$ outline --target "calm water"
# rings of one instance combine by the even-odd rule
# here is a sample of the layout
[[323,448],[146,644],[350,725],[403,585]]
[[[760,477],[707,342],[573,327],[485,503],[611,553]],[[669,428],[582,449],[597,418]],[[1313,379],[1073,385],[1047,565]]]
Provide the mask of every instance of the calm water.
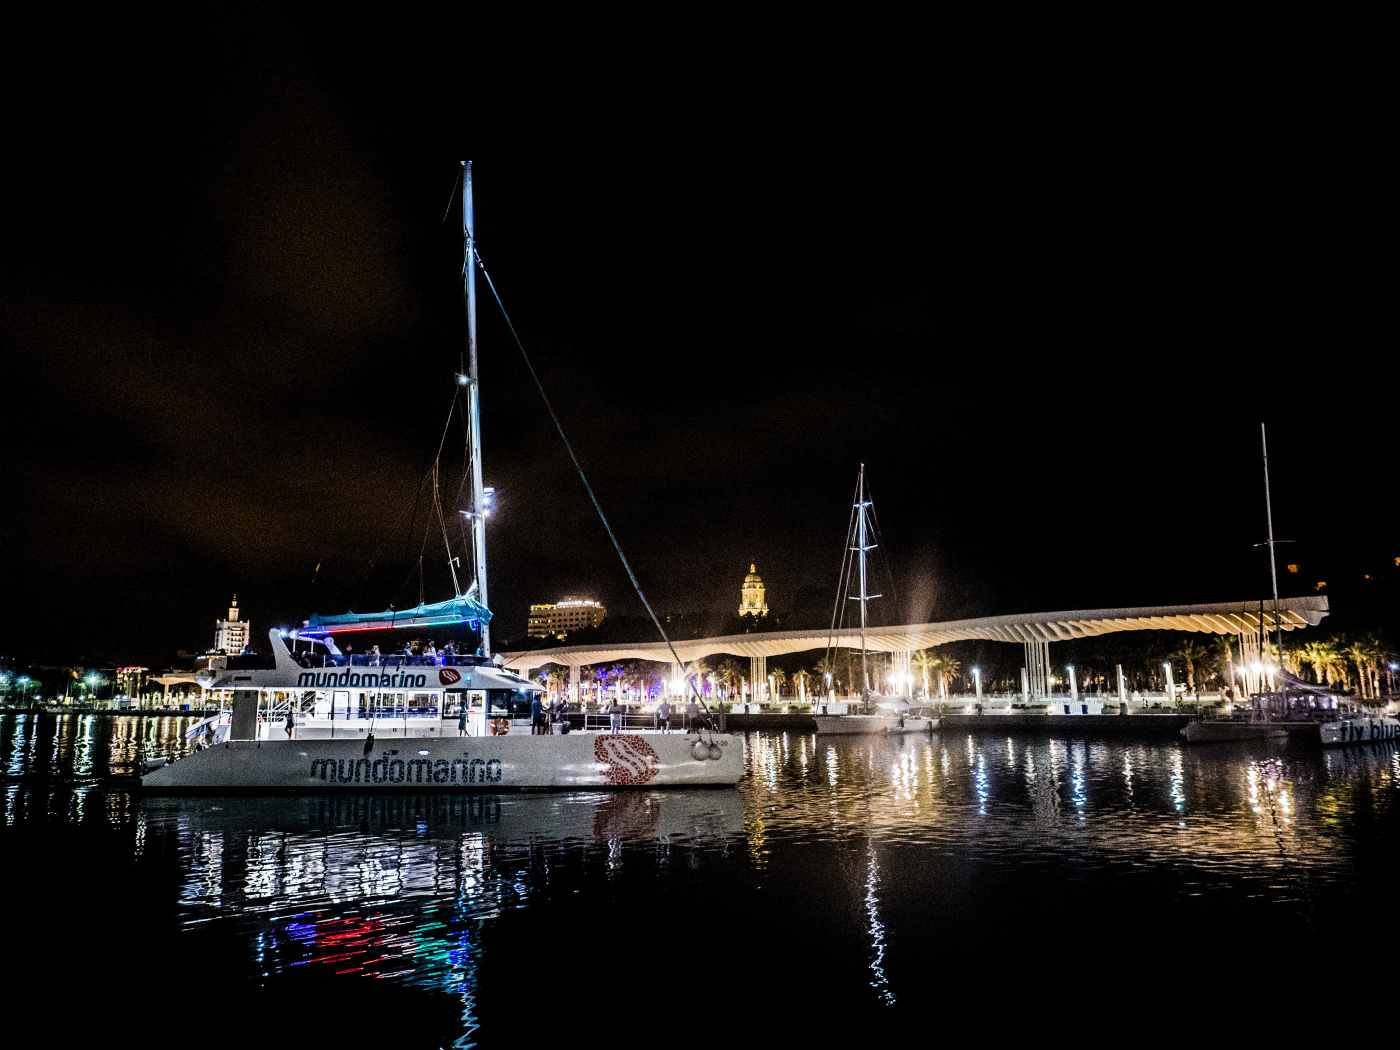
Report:
[[677,1039],[723,1045],[776,1045],[796,1033],[832,1034],[857,1021],[866,1032],[919,1030],[947,1040],[958,1017],[986,1036],[1134,1040],[1176,1024],[1189,1031],[1204,1003],[1243,1022],[1288,1024],[1340,976],[1352,992],[1397,963],[1392,934],[1400,832],[1400,751],[1389,744],[1325,753],[1278,744],[1188,750],[1178,743],[956,734],[888,739],[751,734],[750,775],[735,791],[497,795],[452,799],[434,794],[187,799],[143,798],[130,779],[137,750],[175,751],[188,720],[0,715],[0,881],[9,918],[3,925],[7,999],[34,1005],[39,1021],[0,1020],[7,1040],[22,1030],[61,1044],[186,1039],[326,1047],[498,1045],[562,1033],[577,1046]]

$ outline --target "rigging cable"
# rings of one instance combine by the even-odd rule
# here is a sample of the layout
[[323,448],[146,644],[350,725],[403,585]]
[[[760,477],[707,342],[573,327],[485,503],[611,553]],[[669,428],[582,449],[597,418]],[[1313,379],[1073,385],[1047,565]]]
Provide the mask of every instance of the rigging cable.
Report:
[[884,553],[880,559],[889,583],[891,594],[891,602],[889,607],[893,607],[897,616],[899,611],[897,588],[893,572],[893,557],[880,527],[873,494],[873,486],[866,485],[870,489],[869,496],[870,509],[877,545],[884,548]]
[[647,613],[670,652],[675,663],[683,668],[687,668],[686,680],[705,715],[706,721],[713,734],[714,728],[708,707],[694,680],[695,676],[689,673],[686,663],[682,661],[645,594],[613,530],[555,411],[542,382],[529,356],[479,251],[473,243],[470,250],[500,310],[507,327],[524,361],[543,403],[616,552],[633,586]]
[[838,621],[844,626],[844,602],[849,589],[849,577],[856,512],[856,503],[860,500],[858,483],[856,492],[853,496],[851,514],[843,546],[843,556],[838,581],[837,592],[824,660],[829,663],[834,646],[833,641]]

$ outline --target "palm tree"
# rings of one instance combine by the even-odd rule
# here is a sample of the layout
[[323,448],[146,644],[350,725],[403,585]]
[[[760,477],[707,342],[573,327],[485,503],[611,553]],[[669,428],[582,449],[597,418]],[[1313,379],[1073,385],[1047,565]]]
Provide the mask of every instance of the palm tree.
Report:
[[912,663],[918,670],[921,681],[924,700],[928,700],[929,696],[930,671],[937,667],[937,658],[933,650],[917,650],[912,655]]
[[703,659],[697,658],[691,662],[686,671],[686,675],[688,679],[693,676],[697,689],[701,689],[705,675],[709,673],[709,669]]
[[824,686],[829,676],[833,684],[836,679],[837,667],[834,655],[829,652],[820,659],[814,667],[814,674],[819,682]]
[[936,664],[944,691],[947,691],[949,679],[957,679],[961,669],[961,663],[950,654],[941,654],[937,657]]
[[1186,638],[1172,655],[1184,660],[1186,668],[1188,690],[1193,694],[1197,692],[1195,682],[1195,663],[1204,661],[1208,655],[1207,649],[1193,638]]
[[1338,652],[1335,643],[1329,639],[1313,640],[1303,646],[1300,652],[1301,659],[1312,667],[1318,684],[1332,685],[1333,674],[1339,662]]
[[792,676],[795,693],[800,696],[803,694],[806,681],[811,678],[811,673],[804,669],[798,669]]
[[1358,676],[1358,689],[1362,699],[1369,699],[1369,666],[1372,659],[1372,652],[1371,647],[1366,639],[1354,639],[1347,643],[1343,651],[1346,656],[1350,657],[1356,667]]
[[726,699],[731,696],[733,684],[739,672],[738,666],[734,658],[726,656],[719,660],[713,673],[715,679],[724,687]]
[[776,695],[773,699],[781,697],[783,687],[786,683],[787,679],[787,673],[781,668],[776,668],[770,672],[770,676],[773,681]]
[[1222,659],[1228,687],[1233,690],[1236,688],[1236,681],[1233,658],[1233,648],[1231,639],[1227,634],[1215,637],[1214,646],[1217,658],[1217,668],[1220,669]]

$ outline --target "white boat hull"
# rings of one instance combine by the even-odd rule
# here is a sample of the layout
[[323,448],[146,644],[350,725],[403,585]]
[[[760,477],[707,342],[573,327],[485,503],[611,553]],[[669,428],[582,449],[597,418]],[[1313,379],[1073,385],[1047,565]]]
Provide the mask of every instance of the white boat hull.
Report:
[[695,758],[696,735],[573,733],[553,736],[378,738],[367,754],[362,739],[303,739],[228,742],[196,753],[153,770],[142,778],[143,788],[158,791],[364,791],[369,790],[454,791],[734,785],[746,770],[744,738],[725,734],[704,738],[718,747],[718,758]]
[[1345,719],[1320,723],[1319,730],[1323,747],[1386,741],[1400,741],[1400,720],[1390,716],[1376,716]]
[[1180,731],[1188,743],[1217,743],[1287,738],[1288,734],[1284,727],[1267,723],[1204,720],[1191,722]]

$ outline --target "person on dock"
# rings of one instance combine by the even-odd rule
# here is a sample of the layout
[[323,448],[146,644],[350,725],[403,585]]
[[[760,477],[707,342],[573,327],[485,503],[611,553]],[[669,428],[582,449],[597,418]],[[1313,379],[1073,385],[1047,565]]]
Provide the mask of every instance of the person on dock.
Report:
[[295,719],[293,710],[289,707],[287,713],[285,728],[288,739],[293,739],[295,730]]
[[657,711],[658,726],[663,734],[669,733],[672,708],[668,700],[663,700]]
[[701,726],[699,712],[699,706],[693,696],[686,705],[687,732],[694,732],[699,734],[701,730]]
[[620,702],[614,698],[613,703],[609,706],[608,711],[611,717],[611,733],[615,735],[619,734],[621,728],[624,709]]
[[531,735],[547,735],[547,730],[543,712],[543,707],[538,693],[533,693],[530,704],[531,722]]
[[467,723],[469,706],[469,702],[463,697],[460,706],[458,722],[459,737],[467,735]]

